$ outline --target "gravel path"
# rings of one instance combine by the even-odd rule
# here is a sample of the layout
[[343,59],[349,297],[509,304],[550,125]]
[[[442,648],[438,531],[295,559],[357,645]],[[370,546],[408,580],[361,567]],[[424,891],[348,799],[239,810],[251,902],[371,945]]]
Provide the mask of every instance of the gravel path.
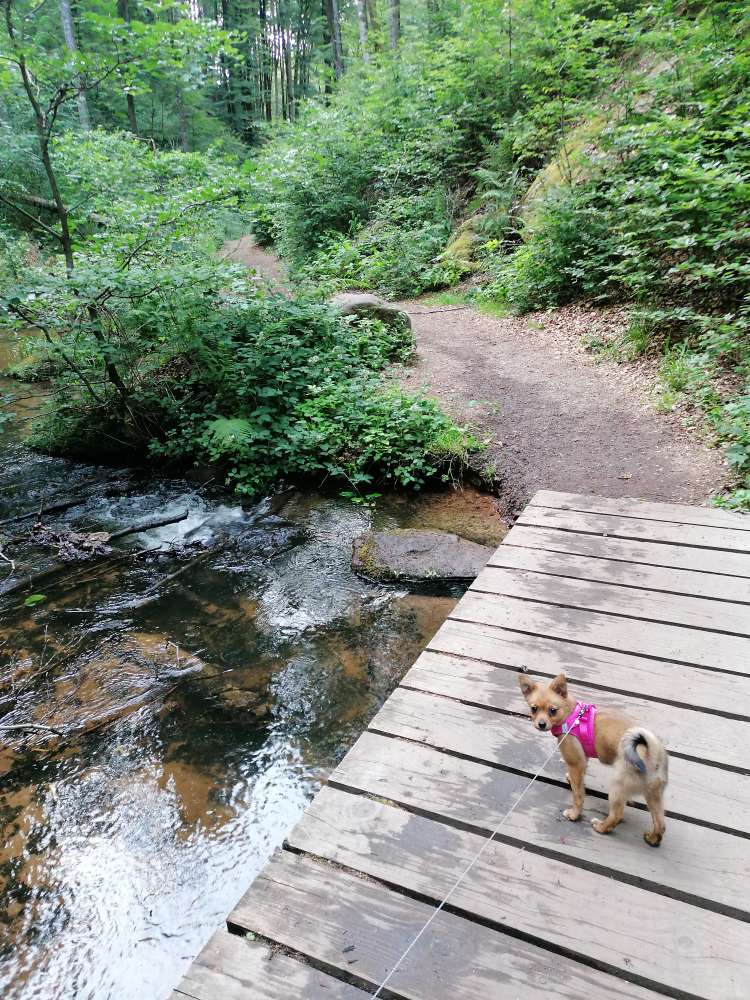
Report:
[[[575,306],[519,317],[495,318],[468,307],[432,307],[419,300],[401,304],[411,315],[418,347],[414,363],[397,374],[405,388],[424,391],[439,399],[453,416],[469,423],[488,445],[477,466],[494,465],[504,507],[508,513],[520,508],[537,488],[544,488],[617,497],[624,496],[701,503],[727,483],[729,473],[719,451],[704,444],[695,432],[687,431],[679,414],[659,414],[652,403],[657,389],[656,375],[649,364],[619,364],[598,360],[581,346],[583,336],[608,336],[627,321],[622,310]],[[285,287],[287,278],[283,263],[245,237],[225,244],[224,255],[246,264],[269,282]]]
[[582,336],[606,336],[626,321],[623,312],[574,306],[521,317],[496,318],[469,308],[431,307],[417,301],[403,304],[412,317],[418,352],[414,365],[405,370],[401,380],[408,389],[422,388],[442,401],[451,414],[472,424],[489,444],[483,460],[494,463],[507,509],[517,509],[539,488],[613,496],[627,496],[699,503],[723,486],[729,473],[720,453],[685,428],[678,414],[659,414],[652,405],[658,379],[647,364],[627,365],[597,360],[580,345]]

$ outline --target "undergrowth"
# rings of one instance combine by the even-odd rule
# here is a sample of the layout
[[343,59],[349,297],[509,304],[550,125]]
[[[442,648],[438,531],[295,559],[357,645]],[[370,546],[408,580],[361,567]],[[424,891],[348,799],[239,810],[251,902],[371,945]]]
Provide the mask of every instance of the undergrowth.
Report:
[[[406,360],[414,347],[411,332],[405,324],[388,325],[376,319],[341,318],[328,306],[312,301],[290,300],[255,289],[235,271],[217,265],[211,281],[208,274],[172,291],[160,288],[159,313],[164,322],[139,328],[129,343],[130,379],[126,403],[110,388],[102,402],[91,401],[70,372],[58,378],[55,400],[35,436],[35,443],[49,451],[90,455],[100,449],[109,454],[120,449],[138,454],[145,446],[153,459],[173,464],[210,463],[223,470],[236,491],[254,496],[280,482],[312,477],[319,483],[329,479],[348,483],[356,489],[372,483],[388,483],[404,488],[418,488],[434,477],[458,475],[469,451],[478,445],[468,433],[451,422],[433,401],[410,395],[385,384],[378,375],[388,363]],[[136,326],[145,309],[152,315],[156,304],[140,302],[135,316],[121,310],[119,319]],[[222,301],[217,297],[233,274],[233,297]],[[76,356],[79,363],[96,366],[94,357]]]

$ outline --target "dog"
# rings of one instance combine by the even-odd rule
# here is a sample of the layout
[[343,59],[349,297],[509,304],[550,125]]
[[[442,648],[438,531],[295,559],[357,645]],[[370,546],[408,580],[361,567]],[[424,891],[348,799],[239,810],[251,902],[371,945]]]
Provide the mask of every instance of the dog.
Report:
[[609,833],[622,821],[626,804],[635,795],[643,795],[652,819],[652,829],[643,835],[649,846],[658,847],[665,833],[665,819],[663,797],[668,778],[668,754],[662,743],[652,732],[619,713],[580,702],[570,695],[565,675],[561,674],[546,683],[519,673],[520,689],[530,709],[533,726],[540,732],[550,732],[557,737],[561,754],[568,767],[567,777],[572,791],[572,806],[563,813],[570,822],[579,820],[583,809],[585,794],[585,775],[589,757],[596,757],[615,769],[609,792],[609,812],[604,820],[592,819],[593,830],[601,834]]

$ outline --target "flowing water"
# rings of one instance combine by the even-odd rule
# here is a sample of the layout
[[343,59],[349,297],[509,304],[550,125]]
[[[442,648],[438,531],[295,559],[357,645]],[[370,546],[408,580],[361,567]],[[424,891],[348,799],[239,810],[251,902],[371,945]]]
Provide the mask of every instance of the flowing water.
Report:
[[[64,569],[0,599],[0,992],[4,1000],[147,1000],[164,997],[301,813],[320,781],[348,748],[453,607],[459,591],[423,594],[367,583],[350,572],[351,540],[372,525],[452,528],[479,541],[498,542],[502,527],[488,498],[473,494],[435,494],[419,498],[383,497],[372,510],[335,496],[296,492],[244,506],[216,485],[162,478],[137,470],[94,468],[32,453],[21,442],[45,390],[0,379],[0,393],[20,420],[0,426],[0,521],[81,495],[75,505],[39,518],[54,534],[35,528],[34,571],[57,565],[64,529],[110,532],[188,512],[181,521],[124,536],[107,559],[67,561]],[[1,525],[3,551],[17,566],[0,559],[0,585],[9,586],[27,567],[7,538],[29,533],[33,519]]]

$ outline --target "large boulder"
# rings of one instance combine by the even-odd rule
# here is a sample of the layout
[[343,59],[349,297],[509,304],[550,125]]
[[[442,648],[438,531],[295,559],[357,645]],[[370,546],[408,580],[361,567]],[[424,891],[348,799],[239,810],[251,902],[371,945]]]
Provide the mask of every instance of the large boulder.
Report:
[[331,304],[337,308],[342,316],[353,316],[378,319],[385,323],[395,325],[402,325],[407,329],[411,329],[411,320],[405,311],[373,294],[354,292],[336,293],[330,300]]
[[384,532],[368,532],[355,539],[353,544],[352,567],[354,571],[367,578],[382,581],[410,581],[473,580],[485,565],[495,549],[485,546],[469,541],[454,534],[435,530],[398,529]]

